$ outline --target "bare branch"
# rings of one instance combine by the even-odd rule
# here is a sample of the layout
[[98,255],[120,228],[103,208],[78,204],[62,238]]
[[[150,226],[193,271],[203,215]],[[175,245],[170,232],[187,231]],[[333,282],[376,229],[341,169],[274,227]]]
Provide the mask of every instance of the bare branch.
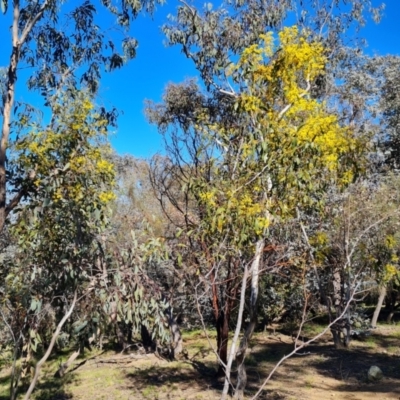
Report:
[[18,46],[22,46],[22,45],[26,40],[27,37],[31,31],[34,26],[39,20],[43,15],[46,8],[48,4],[48,0],[45,0],[44,2],[37,13],[33,18],[30,18],[24,29],[18,42]]
[[23,400],[29,400],[30,397],[34,389],[38,379],[42,365],[46,362],[52,351],[55,344],[56,340],[60,333],[62,328],[71,315],[75,307],[77,300],[77,290],[75,290],[73,300],[67,312],[58,324],[56,329],[52,336],[51,340],[46,352],[37,364],[35,369],[35,373],[27,392]]
[[281,358],[281,360],[277,363],[263,383],[257,392],[250,400],[255,400],[261,393],[265,386],[282,363],[295,354],[300,350],[315,341],[321,337],[335,324],[343,318],[355,296],[358,285],[357,285],[341,314],[334,320],[329,324],[326,327],[323,331],[309,340],[303,343],[299,346],[294,348],[294,350],[290,353]]
[[[289,103],[291,104],[288,104],[282,109],[278,115],[278,119],[281,119],[286,112],[292,107],[294,103]],[[300,98],[304,97],[310,90],[311,89],[311,85],[309,79],[309,77],[307,77],[307,86],[304,91],[304,92],[299,95]]]

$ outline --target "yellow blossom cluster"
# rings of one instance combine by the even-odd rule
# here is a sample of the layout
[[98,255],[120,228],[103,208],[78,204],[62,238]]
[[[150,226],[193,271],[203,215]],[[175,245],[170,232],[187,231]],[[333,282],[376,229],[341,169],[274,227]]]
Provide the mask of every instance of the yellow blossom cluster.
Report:
[[96,169],[97,173],[106,175],[107,176],[114,178],[115,174],[115,170],[114,165],[110,162],[103,158],[99,160],[98,160],[96,165]]
[[391,250],[394,249],[397,244],[397,242],[396,238],[392,235],[387,235],[385,239],[385,243],[387,248]]
[[[216,175],[222,177],[216,186],[205,185],[197,193],[209,216],[208,223],[213,231],[224,232],[230,230],[254,239],[265,234],[272,221],[294,215],[298,205],[313,206],[320,201],[319,195],[324,193],[325,187],[334,181],[340,185],[348,185],[353,179],[353,165],[351,155],[361,146],[349,127],[344,126],[336,114],[331,111],[325,103],[313,95],[312,88],[317,78],[323,75],[327,64],[326,52],[322,44],[312,40],[307,32],[302,32],[295,26],[281,30],[275,47],[273,33],[261,35],[259,44],[254,44],[245,49],[236,64],[232,63],[226,70],[240,88],[233,110],[239,114],[236,125],[222,124],[199,117],[196,127],[200,132],[210,132],[209,136],[213,140],[217,138],[223,151],[216,165]],[[321,233],[313,239],[322,259],[327,238]]]
[[232,224],[237,225],[239,221],[247,229],[252,229],[256,235],[262,235],[269,226],[271,221],[266,215],[267,206],[264,202],[254,199],[249,191],[234,190],[229,188],[225,191],[220,191],[218,194],[213,190],[204,191],[199,194],[200,199],[210,212],[212,220],[212,225],[217,231],[221,233]]
[[199,195],[200,199],[208,206],[211,207],[215,207],[216,205],[215,197],[214,193],[210,191],[205,191],[207,192],[201,193]]
[[106,204],[110,202],[111,201],[116,199],[116,196],[114,192],[110,191],[105,191],[107,192],[101,192],[99,195],[99,199],[102,203]]
[[[59,103],[53,104],[54,121],[57,121],[49,128],[37,131],[32,131],[15,145],[15,149],[19,154],[19,161],[22,170],[35,170],[35,179],[34,184],[38,190],[42,184],[46,185],[46,191],[55,203],[63,199],[70,201],[81,202],[86,198],[90,198],[95,202],[105,204],[116,198],[111,189],[115,181],[115,174],[114,165],[105,158],[110,150],[103,137],[106,133],[107,121],[101,118],[100,114],[95,113],[93,103],[86,97],[85,93],[80,92],[72,99],[67,99],[65,104]],[[52,181],[52,193],[47,183],[50,176],[58,177]]]
[[[306,34],[301,33],[298,28],[294,26],[282,30],[279,34],[279,47],[275,54],[272,35],[263,36],[259,45],[252,45],[245,50],[236,66],[231,67],[232,74],[244,71],[247,79],[247,88],[240,96],[239,105],[241,111],[252,115],[257,121],[259,127],[264,127],[267,134],[264,138],[268,145],[272,143],[281,145],[296,140],[297,146],[312,145],[319,153],[319,165],[333,172],[340,170],[340,159],[343,154],[347,154],[356,148],[358,144],[350,128],[341,125],[337,115],[328,112],[326,104],[312,97],[310,93],[311,86],[317,77],[324,74],[326,62],[325,50],[321,43],[308,40]],[[348,184],[353,178],[352,172],[344,170],[341,179],[342,184]]]
[[397,276],[398,272],[396,266],[390,263],[389,263],[384,266],[383,281],[385,282],[389,282],[393,277]]

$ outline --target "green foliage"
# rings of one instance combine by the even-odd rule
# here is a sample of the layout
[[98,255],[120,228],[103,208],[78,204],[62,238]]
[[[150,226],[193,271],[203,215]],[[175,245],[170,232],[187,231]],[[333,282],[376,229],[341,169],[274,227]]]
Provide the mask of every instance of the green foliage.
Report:
[[80,346],[104,332],[109,331],[110,321],[114,324],[124,324],[137,333],[143,324],[164,342],[168,340],[168,333],[164,326],[166,318],[164,312],[168,305],[157,286],[149,279],[144,271],[146,264],[160,262],[159,254],[166,252],[157,241],[139,241],[132,237],[132,244],[127,252],[113,245],[109,250],[106,242],[110,213],[110,202],[114,200],[115,174],[114,166],[110,161],[110,148],[107,142],[108,121],[101,111],[96,110],[87,92],[68,91],[52,105],[53,113],[50,125],[42,129],[32,126],[31,131],[18,141],[13,149],[13,172],[15,177],[28,176],[26,181],[20,181],[19,186],[24,185],[29,198],[15,209],[16,213],[9,230],[17,245],[11,255],[2,259],[1,270],[4,281],[1,309],[3,318],[9,328],[8,342],[15,350],[15,359],[20,358],[22,349],[26,361],[30,360],[32,352],[38,353],[47,347],[56,326],[65,313],[76,292],[80,298],[71,318],[71,324],[66,326],[63,333]]
[[115,193],[117,197],[110,205],[113,211],[111,221],[115,234],[113,239],[123,247],[129,246],[131,238],[131,230],[142,232],[147,231],[147,226],[150,225],[151,229],[148,233],[157,237],[161,237],[165,235],[168,224],[159,202],[154,193],[151,182],[150,175],[150,166],[147,161],[130,156],[119,156],[115,154],[112,159],[117,172],[116,187]]
[[396,56],[388,56],[386,57],[377,57],[372,61],[375,67],[384,78],[383,81],[380,99],[379,98],[380,107],[383,112],[382,131],[382,146],[388,160],[391,164],[392,168],[398,168],[400,157],[399,151],[400,133],[400,102],[399,79],[400,57]]
[[120,251],[117,257],[113,256],[109,257],[107,267],[111,272],[106,285],[100,282],[96,295],[102,302],[107,315],[111,315],[110,309],[116,307],[117,320],[127,324],[131,324],[132,334],[139,334],[143,324],[151,333],[153,339],[157,338],[161,344],[168,342],[169,334],[166,323],[166,311],[170,307],[161,286],[146,274],[151,264],[161,264],[165,255],[165,248],[159,240],[153,238],[142,241],[133,234],[130,249]]
[[[340,124],[337,116],[329,112],[325,103],[314,98],[310,92],[318,76],[324,71],[326,60],[323,47],[317,42],[310,41],[294,27],[285,29],[280,34],[280,46],[275,50],[271,36],[263,36],[259,45],[253,45],[245,50],[236,65],[232,64],[229,73],[242,88],[229,104],[216,97],[211,104],[205,95],[195,93],[196,87],[189,83],[179,88],[181,102],[186,101],[187,121],[176,115],[184,113],[184,104],[176,103],[175,87],[171,86],[165,96],[165,106],[153,106],[149,111],[151,117],[162,129],[170,123],[178,123],[186,132],[191,131],[196,144],[196,152],[189,148],[187,153],[193,157],[194,166],[187,165],[191,172],[183,175],[184,183],[201,211],[199,224],[201,237],[227,237],[236,250],[264,236],[273,219],[277,220],[295,215],[297,208],[321,206],[324,192],[331,184],[346,185],[352,180],[357,169],[353,166],[362,164],[362,153],[365,149],[365,143],[353,136],[351,129]],[[196,96],[189,97],[185,92],[194,92]]]
[[201,114],[196,123],[200,132],[205,131],[207,136],[216,142],[221,153],[213,163],[215,176],[208,188],[200,189],[199,198],[208,210],[211,220],[206,222],[215,233],[232,229],[237,239],[243,236],[252,240],[263,235],[272,218],[294,216],[296,208],[315,207],[322,199],[322,195],[328,186],[334,184],[348,184],[353,178],[353,164],[362,162],[361,149],[364,144],[353,137],[351,130],[340,125],[338,117],[327,110],[325,104],[315,99],[308,93],[316,78],[325,68],[324,48],[318,43],[310,42],[294,27],[284,29],[280,35],[281,44],[275,55],[270,35],[263,37],[264,44],[251,46],[244,51],[238,63],[230,68],[235,81],[246,82],[246,88],[242,90],[233,106],[241,125],[237,127],[217,123],[202,122]]
[[[209,4],[204,4],[202,11],[185,3],[180,5],[175,16],[171,16],[169,23],[163,26],[163,30],[168,40],[170,45],[180,45],[186,57],[192,60],[199,72],[204,83],[210,91],[223,89],[227,91],[232,89],[226,73],[232,63],[235,56],[240,56],[244,50],[258,41],[261,34],[271,31],[278,32],[288,17],[293,18],[298,25],[307,30],[310,35],[323,44],[325,48],[329,48],[331,72],[338,72],[341,68],[347,71],[355,52],[349,51],[346,41],[348,37],[342,33],[352,28],[356,31],[365,24],[368,16],[372,14],[374,20],[378,22],[384,8],[384,4],[374,7],[371,0],[332,1],[326,0],[316,2],[312,0],[305,0],[300,2],[293,0],[282,0],[278,2],[274,0],[260,1],[256,0],[244,1],[226,1],[219,7],[213,7]],[[336,85],[328,75],[327,78],[319,80],[316,90],[323,95],[330,91]]]
[[[38,346],[51,337],[54,328],[76,289],[83,296],[93,275],[93,266],[99,251],[96,239],[107,225],[107,202],[113,197],[114,173],[113,165],[104,158],[110,150],[107,144],[107,121],[95,111],[89,96],[83,92],[66,92],[53,106],[52,121],[48,127],[40,129],[32,127],[30,132],[17,142],[13,150],[13,171],[17,186],[24,187],[29,199],[20,205],[9,229],[16,246],[11,254],[3,258],[1,271],[4,281],[3,310],[13,310],[13,314],[6,314],[14,334],[14,346],[18,349],[22,343],[25,349],[38,350]],[[17,180],[24,176],[27,180]]]
[[84,92],[62,98],[53,105],[53,121],[47,129],[34,130],[14,145],[16,153],[14,167],[17,176],[21,175],[19,171],[31,171],[28,180],[30,198],[13,227],[14,234],[18,239],[19,247],[30,261],[32,274],[52,273],[59,283],[79,280],[85,269],[84,264],[93,242],[94,237],[102,231],[107,223],[107,203],[114,198],[113,189],[115,173],[112,165],[105,157],[110,150],[105,142],[108,122],[100,114],[95,112],[92,104]]
[[[10,141],[15,137],[19,138],[20,134],[26,132],[27,125],[33,123],[31,105],[15,102],[16,85],[18,77],[18,69],[21,62],[30,67],[31,74],[27,83],[28,88],[38,91],[47,106],[53,109],[59,100],[61,92],[83,88],[92,95],[97,93],[102,72],[118,68],[136,55],[137,41],[128,35],[130,20],[135,18],[142,10],[152,12],[156,3],[163,3],[163,0],[147,1],[124,1],[120,7],[107,0],[95,5],[88,1],[80,2],[70,7],[62,19],[58,17],[65,10],[66,4],[52,0],[45,0],[41,2],[27,0],[13,3],[13,13],[7,13],[7,2],[1,2],[3,13],[11,16],[11,45],[10,60],[4,80],[0,81],[3,107],[2,111],[3,121],[1,137],[0,160],[0,229],[2,230],[9,214],[27,193],[26,188],[18,181],[27,178],[24,174],[9,182],[7,158]],[[105,6],[116,18],[117,25],[122,28],[124,37],[120,47],[114,43],[114,37],[105,38],[104,29],[96,24],[96,15],[99,8]],[[107,116],[108,122],[115,125],[115,111],[108,112],[103,109],[102,114]],[[7,205],[7,188],[17,192]],[[17,121],[12,122],[12,113],[17,115]],[[112,199],[105,194],[102,201]],[[4,87],[7,91],[7,96],[4,96]]]
[[[164,0],[146,1],[125,1],[122,5],[117,5],[110,1],[103,1],[95,3],[85,1],[76,3],[64,11],[65,5],[55,1],[38,2],[27,0],[19,3],[19,25],[22,33],[29,26],[34,16],[42,14],[40,19],[36,20],[29,35],[25,38],[20,54],[20,60],[26,62],[29,66],[34,67],[33,72],[28,82],[28,87],[40,91],[46,98],[68,80],[69,84],[75,87],[82,83],[93,92],[97,92],[102,70],[112,70],[119,67],[136,56],[137,41],[128,35],[128,29],[132,20],[136,18],[141,11],[153,13],[156,3],[163,4]],[[98,25],[96,15],[103,8],[107,9],[115,18],[116,24],[120,26],[124,32],[120,47],[115,39],[104,33],[105,28]],[[13,15],[6,13],[6,6],[3,12],[7,15]],[[65,12],[63,18],[59,16]]]

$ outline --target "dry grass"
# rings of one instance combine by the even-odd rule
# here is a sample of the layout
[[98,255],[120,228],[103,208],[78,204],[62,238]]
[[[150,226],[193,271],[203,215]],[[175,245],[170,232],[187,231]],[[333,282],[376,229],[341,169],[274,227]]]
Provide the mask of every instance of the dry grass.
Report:
[[[103,354],[90,354],[91,359],[62,379],[55,379],[53,375],[60,361],[55,357],[45,366],[40,383],[34,393],[34,400],[85,400],[89,399],[120,400],[165,400],[169,399],[184,400],[218,400],[222,384],[214,378],[216,358],[209,346],[205,336],[201,331],[185,333],[184,339],[189,355],[189,360],[169,362],[150,354],[140,359],[129,360],[110,351]],[[353,400],[400,399],[400,359],[397,351],[400,334],[400,326],[384,326],[374,332],[373,336],[362,342],[354,341],[349,350],[335,350],[332,346],[329,335],[323,338],[316,344],[303,350],[302,355],[295,356],[282,366],[267,386],[262,398],[277,400],[289,399],[303,400],[343,399]],[[274,334],[258,333],[254,339],[247,359],[248,371],[248,398],[254,393],[278,360],[292,349],[292,338],[280,333]],[[366,382],[367,369],[372,365],[378,365],[384,372],[384,380],[374,384]],[[5,364],[0,373],[0,400],[8,399],[8,376],[9,370]],[[307,335],[320,329],[315,325],[307,330]],[[103,362],[111,359],[120,361],[115,363]],[[214,343],[215,337],[212,333],[211,338]]]

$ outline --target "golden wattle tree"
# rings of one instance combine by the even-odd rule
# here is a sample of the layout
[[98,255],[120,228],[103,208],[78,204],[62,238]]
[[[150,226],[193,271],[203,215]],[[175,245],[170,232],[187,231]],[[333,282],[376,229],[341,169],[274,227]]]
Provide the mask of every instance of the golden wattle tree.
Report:
[[235,346],[243,315],[243,301],[240,306],[236,334],[230,352],[232,356],[227,361],[225,390],[229,387],[229,372],[234,353],[239,370],[236,392],[237,397],[242,397],[246,381],[244,359],[247,346],[256,325],[259,271],[263,252],[269,236],[269,227],[275,223],[294,217],[298,211],[320,207],[323,203],[325,191],[332,185],[343,186],[352,181],[356,172],[356,159],[360,162],[361,140],[354,137],[351,129],[340,124],[338,116],[330,112],[327,104],[313,97],[312,88],[315,81],[324,71],[326,64],[325,50],[320,43],[307,40],[307,36],[294,26],[279,33],[279,45],[275,48],[272,34],[261,36],[260,42],[245,49],[237,63],[231,67],[230,75],[239,86],[237,93],[232,92],[235,102],[233,107],[240,116],[241,124],[238,128],[219,124],[205,124],[206,133],[219,144],[219,154],[215,162],[214,179],[200,190],[199,197],[207,211],[207,218],[203,219],[203,230],[212,231],[211,235],[220,235],[230,231],[229,242],[237,248],[239,254],[245,254],[248,258],[241,260],[244,270],[244,277],[241,292],[243,296],[247,286],[247,277],[251,278],[249,308],[250,320],[237,351]]
[[[272,34],[261,35],[259,42],[246,48],[237,62],[230,65],[226,74],[231,78],[230,90],[216,90],[206,95],[192,81],[180,86],[171,85],[164,96],[164,104],[149,107],[148,114],[164,133],[168,132],[166,143],[169,154],[169,176],[160,177],[160,185],[168,181],[179,182],[187,196],[189,207],[184,207],[168,189],[168,185],[163,185],[164,195],[186,214],[186,233],[189,238],[189,244],[197,253],[192,260],[194,273],[211,288],[210,298],[216,320],[218,353],[220,368],[226,376],[224,396],[228,393],[231,363],[235,357],[239,368],[236,396],[241,399],[246,382],[244,359],[246,349],[256,324],[260,266],[269,241],[269,231],[271,227],[311,208],[317,209],[323,204],[325,192],[332,185],[342,187],[351,182],[357,173],[362,159],[363,141],[355,136],[350,128],[341,124],[339,116],[329,110],[329,105],[313,95],[314,82],[324,74],[327,62],[324,48],[321,43],[309,39],[306,32],[299,32],[297,26],[281,30],[276,45]],[[239,346],[235,346],[240,333],[248,279],[250,283],[249,311],[250,321]],[[240,297],[239,312],[234,339],[228,356],[228,328],[232,310]]]
[[[70,316],[65,310],[74,311],[74,318],[80,318],[81,302],[76,300],[93,293],[98,273],[96,267],[100,252],[98,242],[108,223],[108,206],[114,195],[115,175],[114,166],[109,160],[110,147],[107,141],[109,123],[101,111],[96,109],[89,94],[84,91],[67,90],[53,102],[51,119],[48,125],[34,124],[28,120],[20,121],[26,132],[15,144],[11,150],[10,171],[17,177],[27,177],[16,183],[16,190],[22,187],[29,196],[28,200],[22,201],[13,209],[14,213],[9,229],[16,245],[12,257],[2,258],[1,269],[4,281],[5,303],[12,311],[9,315],[9,324],[14,333],[14,365],[11,382],[10,398],[16,398],[20,371],[16,366],[22,348],[26,349],[24,355],[26,363],[42,343],[50,343],[45,354],[50,355],[54,341],[49,340],[58,336],[54,325],[60,324],[60,330]],[[29,390],[34,390],[35,378]],[[55,310],[55,318],[52,317],[51,310]]]

